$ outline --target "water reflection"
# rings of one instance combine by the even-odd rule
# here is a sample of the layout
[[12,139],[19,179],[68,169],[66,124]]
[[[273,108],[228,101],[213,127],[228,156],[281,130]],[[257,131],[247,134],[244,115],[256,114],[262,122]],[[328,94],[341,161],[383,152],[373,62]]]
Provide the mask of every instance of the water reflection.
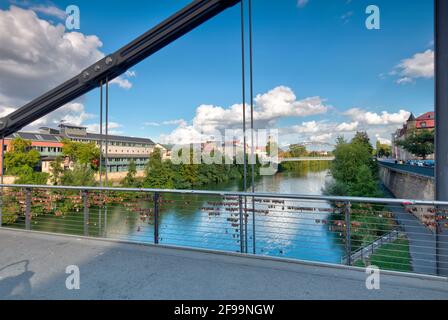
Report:
[[[163,194],[160,199],[159,243],[165,244],[196,247],[239,252],[242,244],[247,244],[247,252],[253,252],[253,214],[255,210],[256,253],[260,254],[339,263],[343,252],[339,233],[329,230],[327,220],[332,209],[328,203],[322,202],[299,201],[287,199],[268,199],[258,198],[254,200],[255,208],[252,207],[252,198],[242,199],[242,208],[238,197],[224,197],[216,196]],[[106,210],[93,207],[89,208],[89,222],[87,226],[87,234],[91,236],[105,236],[113,238],[148,243],[154,243],[154,223],[153,213],[154,203],[151,196],[131,200],[121,195],[126,200],[121,203],[108,205]],[[311,169],[302,165],[296,170],[280,172],[274,176],[266,176],[256,179],[255,192],[305,194],[321,194],[322,188],[330,177],[326,168]],[[54,232],[76,234],[80,235],[85,234],[86,228],[83,223],[83,212],[73,212],[68,215],[59,217],[48,215],[33,218],[32,229]],[[233,191],[241,190],[241,184],[236,182],[214,185],[215,189]],[[241,228],[240,216],[246,221],[248,226]]]

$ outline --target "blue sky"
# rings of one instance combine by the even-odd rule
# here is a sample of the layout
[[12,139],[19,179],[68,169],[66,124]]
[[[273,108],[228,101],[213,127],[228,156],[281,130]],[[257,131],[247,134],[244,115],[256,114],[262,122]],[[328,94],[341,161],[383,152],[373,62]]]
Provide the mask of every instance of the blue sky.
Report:
[[[254,94],[267,95],[255,104],[260,110],[259,126],[279,127],[286,143],[310,140],[333,141],[339,133],[349,137],[356,130],[367,129],[374,142],[377,137],[386,141],[408,112],[420,114],[433,109],[433,79],[428,61],[433,53],[433,2],[425,0],[406,1],[402,0],[308,0],[299,5],[298,0],[253,0],[254,38]],[[203,128],[216,128],[235,127],[238,106],[229,109],[232,105],[241,103],[240,9],[238,4],[131,69],[133,75],[121,77],[128,83],[127,89],[117,85],[111,85],[110,104],[111,120],[117,126],[110,129],[123,134],[148,137],[165,142],[189,135]],[[113,52],[188,3],[183,0],[121,1],[13,1],[1,0],[0,9],[7,12],[11,5],[36,12],[38,18],[56,25],[64,21],[53,12],[38,9],[54,7],[64,10],[67,5],[76,4],[81,10],[81,34],[95,35],[103,45],[94,49],[104,54]],[[81,122],[93,128],[98,121],[98,92],[94,91],[79,101],[88,115]],[[369,30],[365,27],[366,7],[373,3],[380,8],[381,30]],[[306,112],[292,110],[309,104],[308,98],[314,98]],[[3,105],[9,108],[14,107],[5,99]],[[216,121],[208,122],[205,115],[209,115]],[[8,92],[0,91],[0,95],[8,96]],[[209,105],[198,111],[199,105]],[[222,116],[222,124],[215,123]]]

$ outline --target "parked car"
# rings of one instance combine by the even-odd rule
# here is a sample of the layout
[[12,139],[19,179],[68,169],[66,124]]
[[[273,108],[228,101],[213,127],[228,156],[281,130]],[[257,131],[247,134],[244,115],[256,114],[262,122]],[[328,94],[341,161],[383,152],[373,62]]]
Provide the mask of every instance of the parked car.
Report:
[[423,165],[426,167],[434,167],[435,165],[435,161],[433,160],[425,160],[424,162],[423,160]]
[[433,160],[407,160],[405,163],[405,164],[413,166],[426,167],[434,167],[435,165],[435,161]]

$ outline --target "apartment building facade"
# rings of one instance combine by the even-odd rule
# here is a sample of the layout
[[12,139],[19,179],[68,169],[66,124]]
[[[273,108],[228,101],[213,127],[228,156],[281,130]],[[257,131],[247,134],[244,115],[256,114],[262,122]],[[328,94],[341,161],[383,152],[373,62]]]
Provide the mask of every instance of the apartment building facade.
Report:
[[[17,132],[5,138],[4,151],[7,152],[11,150],[11,144],[12,140],[19,137],[31,141],[31,147],[37,150],[41,156],[41,161],[37,169],[47,173],[50,167],[50,163],[58,156],[62,156],[63,139],[68,139],[72,141],[86,143],[93,142],[101,149],[103,161],[103,167],[107,168],[107,172],[124,172],[128,171],[129,165],[132,160],[136,163],[137,171],[143,171],[149,160],[149,157],[156,147],[162,149],[162,154],[166,157],[167,152],[166,148],[159,144],[155,144],[151,139],[135,137],[114,135],[108,135],[106,140],[106,135],[101,136],[100,134],[87,132],[87,128],[82,126],[77,126],[66,124],[60,124],[57,129],[46,127],[42,127],[38,133],[28,132]],[[66,162],[65,166],[71,165]]]
[[[435,112],[427,112],[417,117],[415,117],[412,113],[406,122],[401,128],[397,129],[395,133],[392,136],[392,157],[398,160],[405,161],[409,160],[416,159],[416,156],[407,151],[400,146],[398,142],[405,139],[415,132],[418,132],[424,130],[435,130]],[[427,159],[434,159],[434,154],[427,156]]]

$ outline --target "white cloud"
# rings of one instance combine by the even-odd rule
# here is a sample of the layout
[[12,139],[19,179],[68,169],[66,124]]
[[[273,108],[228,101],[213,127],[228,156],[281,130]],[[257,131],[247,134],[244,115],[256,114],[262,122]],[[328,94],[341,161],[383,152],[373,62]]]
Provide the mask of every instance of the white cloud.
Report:
[[61,20],[65,19],[66,17],[66,12],[62,10],[55,6],[51,5],[46,6],[44,5],[35,5],[37,6],[33,6],[29,7],[29,9],[38,13],[42,13],[46,15],[55,17]]
[[359,122],[357,121],[349,123],[344,122],[338,125],[337,124],[336,131],[343,132],[347,132],[354,131],[358,128]]
[[342,114],[350,117],[354,121],[350,123],[342,123],[337,126],[334,131],[338,131],[344,135],[347,139],[351,139],[356,132],[357,131],[366,131],[371,139],[372,144],[375,144],[377,140],[385,144],[390,144],[390,140],[383,137],[390,137],[394,131],[402,125],[410,117],[410,112],[402,109],[396,112],[390,112],[384,111],[380,113],[366,111],[359,108],[352,108]]
[[[116,122],[109,122],[108,125],[108,133],[111,134],[122,134],[122,132],[123,131],[115,130],[123,127],[124,126]],[[100,131],[100,125],[97,123],[93,124],[90,124],[86,125],[87,129],[88,132],[97,133],[101,132]],[[102,125],[103,129],[103,133],[105,133],[105,130],[106,126],[104,122]]]
[[[352,108],[342,114],[348,116],[351,121],[338,122],[325,120],[317,121],[304,121],[299,124],[279,128],[280,143],[285,144],[303,142],[328,143],[332,144],[338,135],[344,135],[349,140],[358,130],[367,131],[374,144],[378,138],[384,143],[387,139],[377,137],[391,136],[392,132],[408,119],[410,113],[404,109],[396,112],[389,112],[385,111],[378,113],[366,111],[360,108]],[[255,100],[254,111],[255,128],[275,128],[278,124],[278,120],[288,118],[297,118],[321,114],[327,112],[329,108],[320,97],[314,97],[298,100],[290,88],[280,86],[264,94],[257,95]],[[175,120],[170,123],[178,122],[179,126],[170,133],[160,135],[160,141],[166,143],[190,143],[205,140],[201,134],[208,135],[218,132],[222,133],[223,129],[242,129],[242,104],[236,104],[226,108],[210,105],[200,105],[196,110],[196,114],[189,126],[186,121]],[[169,122],[152,122],[145,124],[159,126]],[[246,111],[249,115],[249,105]]]
[[293,131],[296,133],[314,133],[318,132],[323,129],[324,124],[316,122],[317,121],[310,121],[308,122],[303,122],[302,125],[296,125],[292,127]]
[[183,119],[175,119],[177,120],[173,120],[163,121],[162,124],[165,125],[173,125],[186,126],[187,124],[187,122]]
[[85,107],[82,103],[77,102],[73,102],[65,105],[51,113],[35,121],[27,127],[27,130],[33,130],[37,129],[42,126],[54,126],[60,123],[61,120],[66,123],[77,125],[81,125],[87,120],[91,119],[95,117],[95,115],[86,112]]
[[164,125],[171,125],[186,126],[187,124],[187,122],[183,119],[177,119],[173,120],[169,120],[160,122],[149,121],[151,122],[146,122],[145,121],[144,126],[151,126],[158,127]]
[[353,11],[349,11],[345,13],[339,18],[345,23],[348,23],[350,19],[354,14],[354,12]]
[[404,123],[410,116],[410,112],[404,110],[400,110],[395,113],[391,113],[384,111],[380,114],[373,112],[366,111],[358,108],[351,108],[343,114],[350,116],[353,120],[363,124],[372,125],[386,125],[393,124],[395,125]]
[[325,143],[334,144],[337,136],[342,135],[349,140],[354,136],[357,131],[366,131],[371,138],[374,145],[378,139],[383,143],[388,143],[388,139],[382,138],[385,136],[391,136],[392,133],[408,119],[409,112],[402,110],[395,113],[383,112],[379,114],[368,112],[358,108],[354,108],[344,113],[355,120],[354,121],[338,123],[325,120],[304,122],[300,125],[296,125],[279,129],[280,142],[284,145],[292,143]]
[[[326,113],[329,108],[324,104],[324,100],[319,97],[312,97],[301,100],[297,100],[296,96],[290,88],[283,86],[279,86],[264,94],[257,95],[254,100],[254,117],[255,127],[261,127],[272,126],[278,119],[286,117],[302,117]],[[210,105],[202,105],[197,108],[195,117],[193,120],[193,126],[200,129],[205,132],[227,128],[240,127],[243,115],[243,108],[242,104],[235,104],[227,108]],[[247,120],[249,120],[250,113],[249,112],[250,108],[247,104],[246,109]]]
[[339,123],[324,121],[310,121],[308,122],[304,122],[300,125],[291,126],[292,132],[302,134],[326,133],[336,133],[356,131],[358,127],[359,123],[357,122],[345,123],[347,122]]
[[333,143],[336,136],[342,134],[354,134],[358,127],[358,122],[345,123],[347,122],[340,123],[324,121],[311,121],[307,122],[303,122],[301,125],[297,125],[290,127],[282,128],[280,131],[280,135],[282,140],[285,144],[301,142],[316,142]]
[[392,144],[390,139],[383,138],[379,135],[381,134],[376,134],[375,136],[378,142],[379,141],[381,144],[390,145]]
[[0,105],[0,117],[3,117],[13,112],[14,110],[15,112],[15,109],[10,107]]
[[118,77],[109,82],[109,84],[113,85],[114,84],[118,85],[119,87],[124,89],[128,89],[132,88],[132,84],[129,80],[124,78],[121,76]]
[[125,72],[125,75],[130,78],[131,77],[136,77],[136,71],[134,70],[129,70]]
[[328,107],[324,105],[324,100],[317,96],[306,98],[298,101],[292,89],[285,86],[279,86],[262,95],[257,95],[255,99],[256,106],[259,108],[258,113],[258,118],[262,120],[269,120],[287,116],[300,117],[325,113],[328,111]]
[[0,10],[0,69],[0,88],[2,95],[17,103],[15,107],[34,98],[48,90],[78,74],[80,70],[90,65],[104,56],[99,48],[103,45],[97,36],[87,36],[78,32],[66,33],[61,24],[55,26],[44,20],[38,18],[33,11],[11,6],[10,10]]
[[124,74],[112,80],[109,84],[115,84],[124,89],[128,89],[132,88],[132,84],[129,79],[129,78],[136,77],[136,72],[134,71],[126,71]]
[[326,143],[333,138],[333,133],[323,133],[325,134],[314,135],[310,137],[310,142],[322,143]]
[[412,83],[415,81],[412,78],[408,77],[403,77],[401,78],[396,80],[396,83],[399,84],[405,84]]
[[169,134],[161,134],[158,140],[162,143],[185,144],[193,143],[202,142],[201,132],[192,126],[179,126]]
[[[292,89],[284,86],[280,86],[271,90],[266,93],[257,95],[254,100],[254,128],[260,128],[273,127],[280,118],[303,117],[326,113],[329,107],[324,104],[324,100],[319,97],[310,97],[300,100],[297,99]],[[199,106],[196,110],[196,114],[192,121],[192,125],[188,126],[185,121],[179,123],[180,127],[175,130],[170,134],[161,136],[163,142],[185,141],[190,137],[192,142],[202,133],[206,134],[226,129],[241,128],[243,115],[243,104],[235,104],[227,108],[211,105],[204,104]],[[246,104],[246,119],[250,121],[250,106]]]
[[[69,79],[104,56],[100,50],[102,43],[96,35],[85,35],[79,32],[66,32],[62,24],[56,25],[38,17],[35,11],[41,12],[46,11],[46,15],[61,16],[61,12],[50,6],[35,6],[30,9],[24,9],[13,5],[8,9],[0,11],[0,115],[5,116],[40,95]],[[29,128],[33,128],[37,125],[50,125],[58,122],[62,119],[75,124],[80,124],[91,117],[85,110],[81,100],[72,102],[32,124]],[[130,72],[127,77],[135,76],[135,72]]]
[[397,71],[391,73],[397,73],[401,77],[395,81],[400,84],[412,83],[415,79],[422,78],[429,79],[434,77],[434,52],[431,48],[423,52],[415,54],[413,57],[406,59],[402,60],[396,67]]
[[308,4],[309,0],[297,0],[297,5],[299,8],[303,8],[304,7]]

